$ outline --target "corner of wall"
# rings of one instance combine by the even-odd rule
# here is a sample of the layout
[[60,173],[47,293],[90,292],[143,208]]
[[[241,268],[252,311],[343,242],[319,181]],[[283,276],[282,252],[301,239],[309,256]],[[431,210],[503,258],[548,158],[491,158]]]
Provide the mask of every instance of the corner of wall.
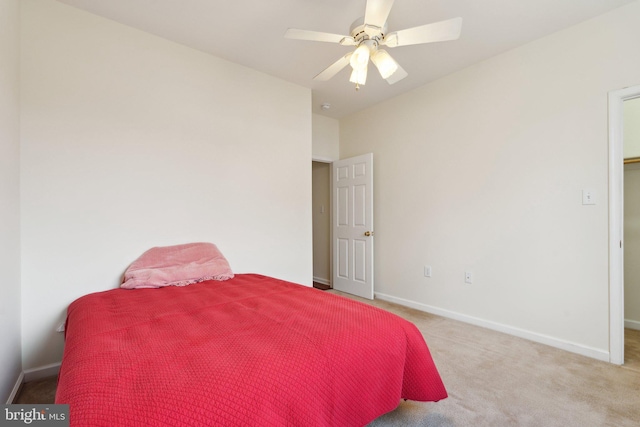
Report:
[[0,1],[0,61],[3,65],[0,69],[0,151],[0,269],[2,276],[0,283],[0,323],[3,329],[3,341],[0,347],[0,399],[13,398],[21,382],[22,375],[21,328],[20,221],[20,132],[19,127],[20,119],[19,83],[20,43],[19,37],[20,29],[20,5],[19,0]]
[[331,162],[339,159],[339,121],[335,119],[313,113],[312,118],[312,159],[318,161]]

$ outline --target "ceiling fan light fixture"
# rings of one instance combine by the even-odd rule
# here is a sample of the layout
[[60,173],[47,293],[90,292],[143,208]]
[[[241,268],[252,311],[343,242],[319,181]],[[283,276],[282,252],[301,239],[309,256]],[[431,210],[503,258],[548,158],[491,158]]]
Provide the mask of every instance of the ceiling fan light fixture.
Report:
[[385,46],[389,48],[454,40],[460,37],[462,21],[461,17],[440,21],[392,32],[388,32],[387,22],[394,0],[366,0],[365,15],[352,23],[349,36],[330,33],[295,29],[288,29],[284,38],[336,43],[346,46],[356,46],[355,50],[344,55],[316,76],[313,80],[326,81],[333,77],[349,64],[352,68],[350,81],[356,84],[356,89],[365,84],[369,59],[373,62],[383,79],[392,85],[406,78],[408,74],[387,52],[378,48]]
[[365,66],[365,67],[360,69],[356,69],[354,68],[351,74],[350,78],[350,82],[354,83],[357,85],[363,85],[366,83],[367,75],[367,67]]
[[354,70],[359,70],[364,69],[366,70],[370,56],[370,52],[369,48],[365,43],[361,43],[356,49],[352,55],[350,59],[350,64]]
[[374,63],[378,70],[381,76],[385,80],[395,73],[398,69],[398,63],[384,50],[377,50],[371,57],[372,62]]

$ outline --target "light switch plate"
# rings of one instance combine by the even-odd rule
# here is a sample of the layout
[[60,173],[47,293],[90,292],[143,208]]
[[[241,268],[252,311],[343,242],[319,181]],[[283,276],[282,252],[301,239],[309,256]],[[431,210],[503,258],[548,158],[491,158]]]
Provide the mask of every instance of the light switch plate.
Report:
[[585,205],[594,205],[596,204],[595,199],[595,192],[592,190],[583,189],[585,190],[582,190],[582,204]]
[[427,277],[431,277],[432,275],[432,270],[431,266],[425,266],[424,269],[424,276]]

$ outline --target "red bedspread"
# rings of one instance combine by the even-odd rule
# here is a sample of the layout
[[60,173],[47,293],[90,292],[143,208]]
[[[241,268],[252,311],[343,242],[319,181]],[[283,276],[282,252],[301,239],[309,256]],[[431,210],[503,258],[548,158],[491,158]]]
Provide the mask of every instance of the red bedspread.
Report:
[[72,426],[303,426],[360,426],[397,407],[401,398],[423,401],[437,401],[448,396],[421,334],[413,324],[384,310],[321,291],[259,275],[238,275],[233,279],[222,282],[209,281],[182,287],[130,290],[116,289],[84,296],[69,305],[66,329],[66,342],[55,403],[70,403],[70,421]]

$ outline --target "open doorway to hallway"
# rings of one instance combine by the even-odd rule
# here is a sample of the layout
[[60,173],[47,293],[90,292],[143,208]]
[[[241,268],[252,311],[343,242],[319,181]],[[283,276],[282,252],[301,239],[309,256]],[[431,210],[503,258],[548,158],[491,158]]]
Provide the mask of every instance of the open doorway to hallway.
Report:
[[[625,132],[630,133],[625,129],[624,110],[624,102],[640,98],[640,85],[611,91],[608,95],[609,153],[609,308],[609,362],[620,365],[625,363],[625,327],[628,323],[625,314],[625,296],[624,258],[626,242],[624,236],[624,168],[625,164],[624,139]],[[627,152],[627,164],[631,163],[632,156]],[[626,120],[628,124],[632,120]]]
[[331,172],[331,163],[312,161],[312,207],[313,229],[313,286],[324,290],[332,288],[331,279],[331,198],[330,192],[331,184],[330,176]]

